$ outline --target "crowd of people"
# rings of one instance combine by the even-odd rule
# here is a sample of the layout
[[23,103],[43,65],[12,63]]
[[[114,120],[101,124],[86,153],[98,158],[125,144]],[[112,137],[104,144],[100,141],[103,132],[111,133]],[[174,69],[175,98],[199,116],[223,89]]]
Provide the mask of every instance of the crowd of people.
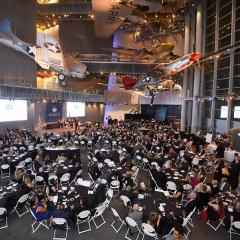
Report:
[[[240,221],[240,188],[239,184],[240,162],[240,156],[236,153],[234,159],[231,163],[224,160],[222,154],[222,143],[213,153],[209,152],[203,136],[198,136],[179,131],[172,126],[164,125],[156,121],[141,121],[125,121],[112,124],[108,126],[98,125],[82,129],[77,132],[66,132],[62,136],[46,133],[41,137],[35,138],[29,131],[16,129],[10,130],[0,136],[0,153],[1,165],[9,164],[12,174],[10,184],[14,185],[11,191],[0,191],[0,207],[6,208],[8,213],[12,211],[21,196],[28,194],[28,203],[32,212],[38,221],[47,220],[48,226],[52,227],[52,218],[64,218],[70,226],[75,226],[78,214],[85,210],[90,210],[93,216],[98,206],[108,201],[110,206],[117,211],[122,219],[128,217],[134,220],[141,229],[141,223],[148,223],[159,235],[167,235],[167,239],[184,239],[188,230],[184,224],[184,219],[194,211],[202,216],[202,222],[210,222],[222,220],[227,231],[233,222]],[[80,159],[76,157],[69,158],[61,154],[54,160],[46,153],[45,149],[48,145],[53,146],[66,145],[64,146],[74,145],[80,149],[81,155]],[[107,193],[110,188],[114,191],[113,197],[109,200]],[[31,158],[32,162],[27,166],[26,158]],[[120,186],[113,186],[113,182],[117,182]],[[173,190],[168,186],[169,182],[173,185]],[[159,198],[163,203],[159,208]],[[88,180],[88,185],[81,184]],[[58,196],[58,200],[54,200],[56,196]],[[68,178],[63,181],[67,174]],[[126,197],[127,203],[122,196]]]

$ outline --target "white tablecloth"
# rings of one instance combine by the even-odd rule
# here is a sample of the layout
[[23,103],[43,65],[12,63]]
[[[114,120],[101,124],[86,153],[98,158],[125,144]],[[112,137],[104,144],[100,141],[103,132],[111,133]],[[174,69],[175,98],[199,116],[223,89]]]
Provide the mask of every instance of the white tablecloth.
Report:
[[229,150],[231,151],[224,151],[224,159],[227,161],[232,162],[234,159],[234,154],[237,153],[238,153],[238,152],[234,150]]

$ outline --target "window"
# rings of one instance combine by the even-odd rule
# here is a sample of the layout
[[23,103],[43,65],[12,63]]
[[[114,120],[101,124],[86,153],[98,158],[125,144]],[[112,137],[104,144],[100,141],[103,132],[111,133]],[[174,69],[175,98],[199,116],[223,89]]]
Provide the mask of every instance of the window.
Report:
[[240,106],[235,106],[234,109],[234,118],[239,119],[240,119]]
[[228,106],[221,106],[221,111],[220,118],[227,118],[228,114]]

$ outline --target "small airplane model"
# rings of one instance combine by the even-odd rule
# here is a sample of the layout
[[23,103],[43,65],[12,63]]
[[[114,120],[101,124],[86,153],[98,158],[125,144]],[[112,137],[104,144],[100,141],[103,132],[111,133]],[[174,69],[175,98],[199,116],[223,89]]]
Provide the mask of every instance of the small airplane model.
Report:
[[139,49],[131,49],[120,47],[115,48],[105,47],[101,48],[104,50],[113,53],[117,53],[118,55],[118,57],[125,56],[129,57],[134,60],[144,61],[145,60],[153,60],[155,61],[172,54],[174,53],[172,53],[174,46],[172,43],[163,43],[155,46],[148,50],[149,49],[144,48],[137,50]]
[[135,0],[131,1],[125,0],[106,0],[102,1],[98,0],[92,0],[92,7],[95,19],[94,23],[95,27],[95,35],[100,38],[107,38],[111,37],[116,30],[127,20],[133,23],[142,24],[146,26],[150,29],[152,28],[147,24],[146,15],[144,11],[139,10],[139,6],[143,6],[148,7],[149,11],[154,11],[162,6],[162,3],[158,0]]
[[69,76],[81,78],[85,77],[87,68],[86,65],[78,62],[75,62],[71,70],[67,69],[65,62],[65,58],[63,54],[60,46],[57,40],[50,36],[43,33],[37,33],[37,45],[30,44],[25,42],[20,39],[13,33],[11,28],[11,24],[9,20],[5,19],[0,24],[0,44],[15,50],[24,54],[34,60],[42,69],[50,71],[54,71],[58,73],[58,77],[64,87],[66,85],[65,76]]
[[146,87],[140,90],[134,90],[133,87],[139,80],[137,77],[133,76],[124,76],[120,78],[122,82],[122,83],[113,84],[99,83],[98,84],[98,85],[115,87],[118,88],[123,89],[130,92],[135,93],[136,93],[141,96],[149,98],[150,97],[155,97],[157,93],[161,92],[174,91],[179,91],[181,90],[181,86],[179,84],[175,83],[175,81],[170,78],[166,79],[157,85],[156,86],[152,86]]
[[177,74],[178,73],[189,67],[194,64],[199,62],[201,56],[201,52],[193,52],[195,53],[188,54],[170,63],[162,63],[158,65],[141,80],[137,81],[132,88],[135,90],[140,89],[146,86],[157,85],[163,81],[165,79]]

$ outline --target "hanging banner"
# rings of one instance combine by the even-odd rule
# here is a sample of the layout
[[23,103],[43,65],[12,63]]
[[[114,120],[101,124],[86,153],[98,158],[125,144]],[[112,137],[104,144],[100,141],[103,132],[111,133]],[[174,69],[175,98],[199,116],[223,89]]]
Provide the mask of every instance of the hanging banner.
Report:
[[48,122],[56,122],[60,120],[61,120],[62,116],[62,103],[53,103],[49,102],[51,103],[46,103],[46,117],[45,121]]

